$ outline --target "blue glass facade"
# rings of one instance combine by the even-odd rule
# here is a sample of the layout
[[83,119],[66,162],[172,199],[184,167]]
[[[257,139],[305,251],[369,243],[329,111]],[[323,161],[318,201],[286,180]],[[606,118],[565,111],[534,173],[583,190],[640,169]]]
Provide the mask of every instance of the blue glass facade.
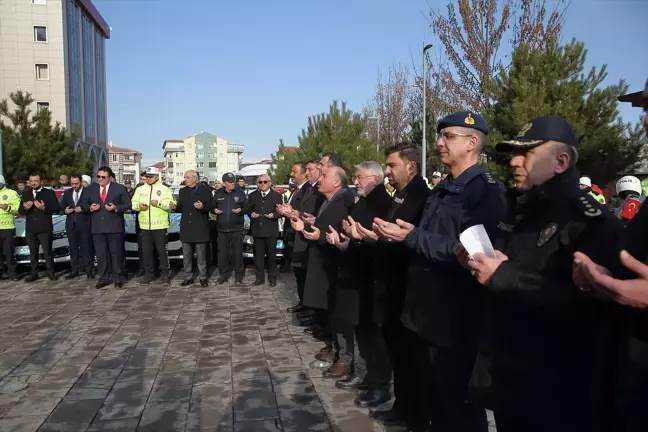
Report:
[[67,0],[67,29],[68,43],[67,47],[68,53],[68,98],[70,122],[69,123],[71,127],[78,126],[80,129],[82,125],[82,108],[83,104],[82,97],[82,69],[80,61],[80,55],[79,30],[80,30],[79,9],[73,0]]
[[86,139],[92,141],[92,138],[96,138],[95,109],[95,103],[94,62],[94,27],[89,18],[84,15],[82,19],[83,74],[84,88],[84,111],[85,133]]
[[95,60],[96,84],[97,118],[97,142],[102,144],[107,143],[106,110],[105,57],[104,47],[105,49],[105,39],[99,31],[95,31],[94,40],[95,38]]

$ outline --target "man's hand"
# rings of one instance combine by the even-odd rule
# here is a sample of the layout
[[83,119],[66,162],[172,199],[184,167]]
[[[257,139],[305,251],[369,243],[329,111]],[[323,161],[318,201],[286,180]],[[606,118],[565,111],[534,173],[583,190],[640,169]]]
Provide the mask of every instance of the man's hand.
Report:
[[585,254],[578,252],[574,254],[574,282],[582,289],[594,289],[598,293],[608,297],[613,296],[615,301],[622,304],[639,308],[648,308],[648,266],[637,260],[624,250],[620,254],[620,260],[625,267],[638,275],[638,279],[626,280],[622,280],[613,278],[608,270],[603,267],[596,264]]
[[311,215],[313,214],[303,213],[302,217],[301,217],[304,222],[308,224],[313,225],[315,222],[315,216]]
[[219,209],[215,208],[217,209],[214,209],[214,214],[219,215],[223,214],[223,211]]
[[356,221],[349,215],[347,219],[342,221],[342,226],[345,233],[350,237],[356,240],[362,240],[362,236],[360,235]]
[[146,211],[148,209],[148,205],[143,203],[139,204],[139,207],[140,211]]
[[263,216],[267,218],[270,219],[274,218],[274,214],[272,213],[268,213],[270,214],[266,214]]
[[116,211],[116,206],[112,203],[108,203],[110,204],[106,204],[105,207],[106,210],[111,212]]
[[256,212],[252,212],[250,216],[252,219],[256,219],[260,217],[260,214]]
[[291,205],[287,204],[279,204],[276,206],[276,210],[278,214],[288,217],[288,216],[293,210]]
[[150,200],[150,204],[151,206],[158,207],[158,201],[156,200]]
[[240,208],[234,208],[236,209],[232,209],[231,211],[236,214],[238,214],[242,211],[241,210]]
[[45,205],[43,201],[41,200],[37,201],[35,201],[34,204],[38,209],[43,210],[45,209]]
[[[193,203],[193,205],[194,207],[199,210],[203,208],[203,203],[201,201],[197,201]],[[175,204],[174,206],[174,210],[176,208]]]
[[74,208],[68,207],[65,208],[65,213],[68,214],[68,215],[73,213],[74,212]]
[[0,209],[5,210],[9,209],[8,208],[8,204],[0,204]]
[[292,219],[291,221],[291,225],[296,232],[303,232],[305,228],[305,224],[303,220],[299,219]]
[[170,201],[169,204],[169,208],[173,210],[175,210],[177,208],[176,204],[172,201]]
[[468,263],[471,259],[469,254],[465,248],[461,243],[459,243],[456,248],[455,254],[456,254],[457,259],[462,266],[466,269],[468,270],[472,270]]
[[375,217],[373,225],[373,229],[379,236],[388,240],[389,241],[402,242],[409,233],[414,229],[414,225],[397,218],[396,223],[391,223]]
[[[96,203],[95,203],[91,205],[90,210],[93,212],[95,212],[99,210],[100,209],[100,205]],[[140,207],[141,209],[141,206]]]
[[82,211],[81,207],[78,206],[73,209],[75,213],[81,213]]
[[27,210],[29,210],[33,205],[33,201],[27,201],[23,203],[23,207]]
[[495,250],[496,258],[490,258],[481,253],[477,253],[468,263],[468,265],[472,271],[471,271],[481,285],[489,285],[493,275],[498,268],[503,262],[508,260],[508,257],[501,252],[502,251]]
[[347,250],[349,245],[349,238],[343,234],[339,234],[330,224],[329,227],[329,231],[326,235],[327,242],[341,250]]
[[304,230],[303,233],[304,237],[309,240],[314,241],[318,241],[320,238],[320,230],[315,226],[311,226],[312,231],[310,232]]
[[373,243],[377,242],[378,238],[378,234],[377,234],[373,231],[364,227],[359,223],[356,222],[355,225],[358,233],[363,241]]

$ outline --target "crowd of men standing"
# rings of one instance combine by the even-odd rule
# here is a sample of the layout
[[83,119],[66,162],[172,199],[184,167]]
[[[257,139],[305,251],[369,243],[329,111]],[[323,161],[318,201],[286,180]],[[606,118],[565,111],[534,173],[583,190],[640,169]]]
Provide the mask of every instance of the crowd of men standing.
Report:
[[[377,407],[391,399],[390,382],[393,376],[394,404],[389,410],[371,410],[371,418],[383,423],[400,425],[411,431],[487,431],[486,407],[494,411],[498,431],[648,431],[648,420],[641,408],[648,396],[648,348],[645,312],[624,305],[645,306],[617,286],[644,283],[648,271],[632,271],[620,250],[628,244],[629,230],[593,196],[579,187],[577,136],[571,126],[561,117],[545,116],[531,120],[514,139],[498,144],[497,150],[510,156],[514,187],[508,190],[478,162],[489,130],[481,115],[459,111],[438,122],[436,147],[450,174],[430,190],[419,172],[420,149],[405,141],[386,150],[386,170],[371,160],[356,166],[353,180],[358,196],[351,195],[341,157],[328,152],[319,159],[293,165],[291,176],[296,188],[287,203],[276,207],[291,228],[286,230],[300,303],[288,309],[324,347],[314,355],[314,366],[326,366],[323,377],[337,379],[335,386],[359,392],[355,402],[360,407]],[[495,248],[495,254],[469,253],[458,240],[463,230],[483,224]],[[396,190],[392,198],[384,188],[383,175]]]

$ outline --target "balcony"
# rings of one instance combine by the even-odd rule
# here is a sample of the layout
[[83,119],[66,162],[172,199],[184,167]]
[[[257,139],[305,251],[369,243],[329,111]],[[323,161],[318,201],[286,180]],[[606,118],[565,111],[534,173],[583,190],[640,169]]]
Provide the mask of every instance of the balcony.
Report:
[[228,144],[228,148],[227,149],[228,153],[243,153],[244,151],[245,146],[244,145],[236,144]]

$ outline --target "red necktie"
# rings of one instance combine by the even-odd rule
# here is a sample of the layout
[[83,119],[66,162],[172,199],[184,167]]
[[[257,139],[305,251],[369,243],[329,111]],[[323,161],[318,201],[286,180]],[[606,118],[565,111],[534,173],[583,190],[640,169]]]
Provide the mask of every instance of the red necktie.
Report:
[[106,199],[106,187],[103,187],[101,193],[101,198],[103,203],[105,203]]

